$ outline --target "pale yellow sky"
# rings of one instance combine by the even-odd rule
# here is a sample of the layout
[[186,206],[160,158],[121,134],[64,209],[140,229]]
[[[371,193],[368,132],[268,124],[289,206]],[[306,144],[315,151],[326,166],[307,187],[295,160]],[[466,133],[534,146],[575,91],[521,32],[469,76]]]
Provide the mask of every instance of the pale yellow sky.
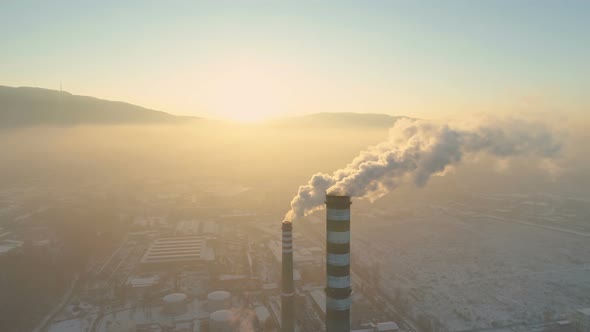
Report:
[[0,85],[32,86],[59,89],[60,84],[71,93],[127,102],[172,113],[251,121],[281,116],[318,112],[372,112],[434,118],[466,113],[526,111],[586,113],[590,104],[587,89],[590,84],[590,8],[588,2],[522,1],[500,1],[480,2],[456,0],[443,3],[436,1],[374,1],[369,4],[347,1],[234,3],[230,6],[216,1],[127,2],[107,1],[91,4],[63,0],[47,2],[0,2],[0,29],[10,32],[0,46]]

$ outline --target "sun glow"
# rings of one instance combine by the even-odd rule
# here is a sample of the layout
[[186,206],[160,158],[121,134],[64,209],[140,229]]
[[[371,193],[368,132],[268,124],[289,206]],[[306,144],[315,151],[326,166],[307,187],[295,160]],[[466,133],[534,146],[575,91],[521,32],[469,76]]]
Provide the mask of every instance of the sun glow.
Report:
[[286,73],[272,66],[262,66],[250,64],[240,64],[214,74],[207,87],[206,103],[207,111],[223,118],[241,122],[258,122],[284,113],[289,106],[289,95],[286,82]]

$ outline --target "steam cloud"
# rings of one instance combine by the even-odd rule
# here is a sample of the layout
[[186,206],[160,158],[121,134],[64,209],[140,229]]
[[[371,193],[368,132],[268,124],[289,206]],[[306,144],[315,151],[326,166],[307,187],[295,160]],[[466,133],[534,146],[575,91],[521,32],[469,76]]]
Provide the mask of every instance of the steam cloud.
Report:
[[544,125],[520,120],[505,120],[489,121],[484,125],[473,126],[469,128],[459,128],[446,124],[441,124],[420,120],[400,119],[390,131],[388,140],[363,151],[347,166],[330,174],[318,173],[312,176],[307,185],[300,186],[297,194],[291,202],[291,211],[286,215],[287,220],[297,219],[322,208],[325,200],[325,193],[364,197],[373,200],[381,197],[395,188],[401,183],[408,180],[413,182],[418,186],[424,186],[432,175],[442,174],[451,166],[460,162],[465,155],[483,153],[504,158],[515,156],[529,155],[547,158],[555,156],[561,150],[561,145],[554,136]]

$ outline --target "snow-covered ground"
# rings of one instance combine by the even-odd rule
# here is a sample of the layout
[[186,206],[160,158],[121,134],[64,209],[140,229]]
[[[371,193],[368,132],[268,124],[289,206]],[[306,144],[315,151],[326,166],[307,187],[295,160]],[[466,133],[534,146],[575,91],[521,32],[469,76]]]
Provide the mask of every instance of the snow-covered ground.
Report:
[[109,330],[109,326],[116,322],[125,322],[132,321],[139,324],[152,323],[165,323],[197,320],[206,318],[210,315],[204,309],[204,303],[194,300],[188,303],[187,312],[182,315],[173,317],[162,314],[162,307],[158,306],[141,308],[137,307],[129,309],[113,311],[103,316],[98,325],[97,331],[101,332],[105,332]]
[[89,331],[92,321],[95,318],[92,316],[85,318],[79,318],[67,320],[62,321],[53,323],[49,328],[47,332],[84,332]]
[[383,217],[361,216],[353,220],[352,253],[367,255],[362,259],[378,261],[381,266],[381,278],[384,291],[393,299],[398,294],[415,317],[422,314],[434,317],[450,331],[481,327],[502,326],[520,322],[541,322],[545,317],[552,318],[565,317],[578,308],[590,306],[590,237],[497,220],[488,216],[442,212],[437,209],[423,210],[418,216],[387,220]]

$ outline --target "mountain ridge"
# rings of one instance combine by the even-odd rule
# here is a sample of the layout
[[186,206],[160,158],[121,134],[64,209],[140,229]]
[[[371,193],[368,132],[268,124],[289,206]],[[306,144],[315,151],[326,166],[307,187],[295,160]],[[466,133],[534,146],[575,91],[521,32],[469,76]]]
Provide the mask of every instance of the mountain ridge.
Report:
[[381,113],[367,113],[345,112],[321,112],[319,113],[313,113],[299,116],[280,118],[269,121],[269,124],[276,127],[291,127],[304,126],[310,128],[322,127],[335,128],[362,127],[371,128],[390,128],[397,120],[409,117],[403,116],[397,116]]
[[89,96],[74,95],[68,92],[32,87],[12,87],[0,85],[0,127],[21,127],[41,125],[70,125],[93,124],[137,124],[160,123],[176,123],[200,119],[196,117],[178,116],[121,101],[112,101]]
[[[12,87],[0,85],[0,128],[14,128],[36,126],[50,126],[140,124],[179,124],[199,120],[215,120],[199,117],[177,115],[144,107],[121,101],[112,101],[90,96],[75,95],[68,92],[35,87]],[[260,123],[277,128],[348,128],[352,127],[385,128],[391,127],[396,120],[406,117],[377,113],[333,112],[321,112],[297,116],[277,118]]]

